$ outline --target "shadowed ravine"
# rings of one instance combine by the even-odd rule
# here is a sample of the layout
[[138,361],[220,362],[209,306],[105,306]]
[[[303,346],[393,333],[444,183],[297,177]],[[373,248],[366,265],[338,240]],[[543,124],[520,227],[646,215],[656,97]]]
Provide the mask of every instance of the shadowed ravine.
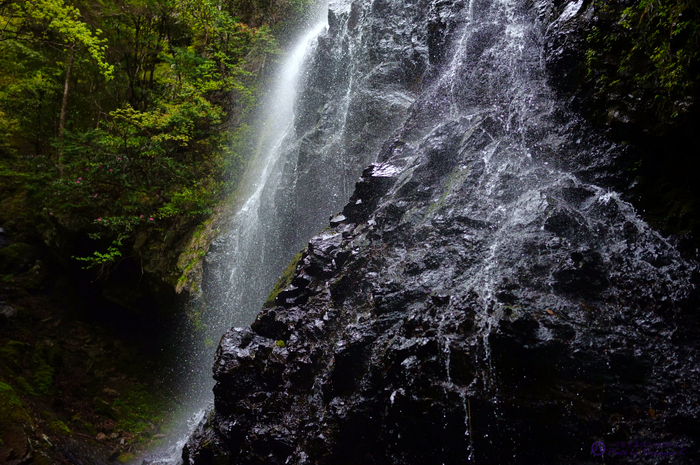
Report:
[[[259,198],[268,205],[254,221],[275,225],[256,233],[258,240],[282,245],[256,245],[245,251],[276,263],[277,276],[293,254],[334,213],[330,226],[310,241],[274,302],[265,306],[251,327],[228,330],[218,347],[214,368],[215,404],[183,449],[186,464],[494,464],[635,462],[654,463],[696,463],[698,439],[697,301],[694,270],[662,236],[649,227],[617,192],[621,148],[599,136],[559,101],[547,78],[545,47],[553,29],[576,16],[583,2],[557,7],[549,1],[369,1],[331,2],[327,26],[310,50],[296,105],[293,135],[282,140],[277,182]],[[253,294],[259,309],[272,284],[241,268],[215,268],[263,289],[226,288],[227,276],[210,274],[227,296],[212,304],[234,312],[250,306],[230,299]],[[223,239],[213,257],[237,254],[229,239]],[[348,187],[368,164],[353,192]],[[247,325],[247,316],[233,320],[235,325]],[[628,453],[609,457],[614,447]],[[591,446],[605,442],[607,451]]]

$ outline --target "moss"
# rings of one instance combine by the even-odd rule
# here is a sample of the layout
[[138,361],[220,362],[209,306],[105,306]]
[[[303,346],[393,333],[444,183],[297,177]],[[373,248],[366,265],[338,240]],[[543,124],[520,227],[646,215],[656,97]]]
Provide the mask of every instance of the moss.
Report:
[[118,463],[123,463],[125,464],[130,462],[136,459],[136,455],[135,455],[131,453],[121,453],[117,459]]
[[0,381],[0,398],[2,401],[3,405],[11,407],[17,407],[22,408],[23,404],[15,391],[13,387],[6,383]]
[[34,390],[30,383],[23,377],[21,376],[17,376],[19,377],[14,378],[14,382],[22,392],[34,396],[38,395],[37,394]]
[[113,420],[117,420],[119,415],[115,410],[110,403],[98,397],[96,397],[93,402],[93,409],[96,414],[113,419]]
[[11,369],[16,372],[20,369],[19,362],[20,358],[24,352],[25,348],[25,344],[21,342],[13,340],[9,340],[0,350],[0,359],[5,365]]
[[24,404],[15,390],[11,385],[0,381],[0,428],[4,429],[4,427],[12,424],[30,422],[30,417],[25,408]]
[[95,429],[93,425],[87,422],[83,421],[80,422],[82,426],[91,436],[95,437],[98,435],[98,431]]
[[114,411],[118,413],[119,420],[116,425],[116,429],[121,429],[127,433],[136,435],[141,434],[148,430],[154,422],[160,421],[164,408],[160,399],[155,396],[149,391],[141,386],[137,386],[123,394],[121,398],[115,400],[112,406]]
[[180,275],[175,285],[176,292],[180,293],[184,290],[196,295],[201,291],[202,267],[203,260],[216,233],[213,219],[208,219],[199,225],[192,234],[188,244],[178,258],[177,267],[180,271]]
[[271,308],[275,306],[275,300],[278,294],[288,286],[291,282],[298,263],[302,256],[303,251],[295,255],[290,263],[276,283],[272,291],[264,304],[263,308]]
[[62,421],[58,420],[54,420],[49,423],[49,427],[55,432],[67,435],[71,435],[71,431],[67,425]]
[[53,392],[55,368],[57,364],[57,359],[58,353],[54,345],[50,342],[46,342],[38,345],[35,349],[32,359],[32,363],[34,368],[34,372],[32,378],[35,389],[41,394],[49,395]]
[[34,261],[35,251],[33,247],[24,243],[16,242],[4,247],[0,248],[0,271],[4,274],[22,272],[27,271]]
[[35,386],[40,393],[48,395],[51,393],[53,386],[53,378],[54,370],[49,366],[44,364],[40,366],[34,374],[33,378]]
[[427,211],[427,216],[441,207],[444,203],[447,197],[461,187],[469,172],[469,170],[458,166],[451,171],[444,182],[442,188],[442,193],[439,199],[435,202],[431,204]]

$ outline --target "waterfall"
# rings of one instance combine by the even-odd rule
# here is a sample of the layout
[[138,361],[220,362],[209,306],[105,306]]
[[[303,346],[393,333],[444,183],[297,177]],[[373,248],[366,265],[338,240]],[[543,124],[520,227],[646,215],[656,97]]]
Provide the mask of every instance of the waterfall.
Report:
[[[242,182],[234,197],[234,204],[230,218],[208,254],[204,297],[191,305],[196,307],[196,323],[187,329],[194,332],[192,345],[182,365],[188,367],[183,384],[182,403],[172,414],[176,430],[170,433],[170,442],[159,450],[151,452],[145,462],[151,464],[180,464],[181,449],[190,433],[201,420],[213,401],[211,369],[216,344],[223,333],[233,325],[247,325],[251,323],[287,262],[309,237],[292,243],[284,241],[279,219],[287,213],[284,206],[275,201],[282,187],[283,171],[297,153],[299,143],[295,128],[295,106],[299,87],[303,82],[309,55],[316,45],[316,38],[327,28],[326,7],[321,5],[319,17],[290,50],[283,63],[278,69],[274,87],[265,101],[257,129],[259,134],[256,150]],[[311,223],[310,228],[320,229],[323,225]]]
[[[692,267],[607,184],[622,149],[593,131],[559,99],[547,79],[543,48],[547,23],[568,20],[583,5],[578,1],[554,19],[555,2],[516,0],[338,0],[330,3],[329,25],[309,60],[307,80],[297,102],[292,153],[280,170],[279,190],[262,195],[283,227],[270,230],[284,242],[299,247],[298,227],[334,206],[339,213],[322,233],[311,239],[296,265],[294,279],[272,308],[263,309],[251,327],[230,329],[221,340],[215,366],[216,415],[201,423],[183,451],[192,464],[211,464],[213,457],[227,463],[501,463],[561,463],[563,457],[577,457],[572,463],[590,463],[590,446],[604,436],[619,442],[633,435],[667,437],[673,432],[655,419],[657,403],[688,422],[688,388],[667,384],[669,366],[696,369],[683,357],[683,341],[673,335],[693,290]],[[331,199],[346,200],[353,167],[367,167],[344,209]],[[265,248],[287,262],[294,251]],[[229,292],[222,301],[241,298]],[[328,178],[336,188],[325,191]]]
[[299,81],[303,74],[305,59],[316,38],[328,26],[324,20],[313,26],[292,51],[279,72],[279,82],[266,105],[268,117],[261,126],[261,139],[257,156],[247,174],[240,192],[236,195],[241,201],[224,232],[216,241],[210,254],[207,258],[209,273],[205,291],[208,295],[207,307],[211,314],[206,326],[215,328],[212,336],[220,337],[222,331],[233,325],[246,325],[250,324],[287,263],[303,244],[293,244],[282,242],[282,226],[279,219],[285,212],[285,205],[280,203],[283,171],[286,165],[296,153],[298,142],[294,121],[294,107]]

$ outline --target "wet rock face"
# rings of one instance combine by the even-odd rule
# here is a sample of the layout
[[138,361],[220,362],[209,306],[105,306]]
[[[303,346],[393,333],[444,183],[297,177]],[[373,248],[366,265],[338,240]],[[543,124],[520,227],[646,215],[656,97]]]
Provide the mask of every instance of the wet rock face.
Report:
[[411,0],[402,2],[358,0],[349,2],[337,2],[328,15],[329,30],[321,36],[307,65],[303,88],[296,104],[295,132],[298,140],[292,148],[294,155],[286,157],[282,187],[277,191],[276,204],[287,205],[282,223],[282,232],[286,243],[295,243],[297,251],[324,224],[329,214],[341,209],[352,193],[353,185],[364,168],[373,161],[385,140],[403,119],[419,91],[423,81],[435,75],[437,55],[444,54],[443,46],[436,43],[445,40],[432,37],[440,32],[431,33],[431,28],[443,31],[455,26],[441,23],[438,11],[424,0]]
[[[648,448],[647,463],[666,463],[671,452],[673,463],[695,463],[688,453],[700,443],[697,297],[695,293],[696,269],[636,215],[632,207],[602,185],[614,175],[619,148],[593,135],[551,95],[539,48],[547,23],[540,20],[545,3],[495,2],[434,2],[422,9],[433,12],[424,42],[429,58],[434,74],[378,152],[377,161],[365,170],[345,208],[330,220],[330,227],[308,243],[288,287],[276,296],[275,306],[263,309],[250,329],[232,329],[223,336],[215,359],[215,408],[187,443],[182,455],[186,464],[454,464],[593,463],[592,445],[599,440],[628,454],[615,456],[622,463],[638,460],[623,443],[658,443]],[[358,35],[380,21],[402,23],[404,11],[377,2],[358,11],[351,5],[331,18],[347,17]]]
[[586,73],[584,56],[587,49],[586,38],[592,27],[596,25],[596,10],[591,2],[583,1],[562,1],[549,3],[541,14],[546,17],[548,24],[545,36],[546,64],[554,85],[561,91],[571,94],[581,93]]
[[[541,9],[541,15],[548,23],[544,37],[545,61],[550,83],[565,100],[614,140],[623,141],[628,147],[627,162],[616,164],[621,168],[626,164],[626,170],[621,170],[616,184],[618,189],[629,190],[628,199],[634,202],[647,221],[662,229],[664,234],[679,236],[679,247],[686,257],[698,258],[700,230],[697,206],[700,202],[700,189],[694,179],[690,179],[684,174],[697,172],[700,166],[696,153],[700,144],[697,128],[700,121],[697,87],[692,85],[677,93],[661,86],[665,79],[652,73],[665,73],[654,65],[654,53],[636,52],[647,47],[663,50],[663,46],[649,45],[648,34],[659,29],[653,25],[657,18],[667,13],[662,9],[645,10],[643,22],[629,17],[643,3],[631,0],[609,2],[581,0],[556,1]],[[685,39],[674,44],[674,54],[681,57],[686,53],[681,49],[692,42]],[[682,17],[697,18],[697,8],[689,4]],[[678,73],[677,76],[694,76],[694,73]]]

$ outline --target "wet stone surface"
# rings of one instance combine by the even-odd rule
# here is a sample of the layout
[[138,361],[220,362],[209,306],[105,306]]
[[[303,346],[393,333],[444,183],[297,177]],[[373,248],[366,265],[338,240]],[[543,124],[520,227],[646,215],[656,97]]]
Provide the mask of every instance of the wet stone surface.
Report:
[[[185,464],[449,464],[600,463],[592,444],[683,442],[688,448],[665,446],[674,456],[645,456],[646,463],[696,464],[700,430],[696,270],[609,188],[619,149],[590,132],[553,97],[535,47],[548,27],[542,13],[546,4],[482,2],[476,12],[459,2],[440,1],[400,9],[387,2],[355,2],[332,11],[328,41],[357,36],[396,23],[399,34],[385,38],[430,54],[420,94],[379,150],[377,162],[365,170],[345,208],[330,219],[330,227],[312,239],[299,260],[289,286],[277,295],[274,307],[263,309],[250,329],[231,329],[222,339],[214,364],[216,406],[182,451]],[[411,15],[430,11],[428,30],[407,25],[422,23]],[[375,57],[387,52],[380,41],[364,44]],[[628,454],[614,457],[619,464],[640,461]]]

